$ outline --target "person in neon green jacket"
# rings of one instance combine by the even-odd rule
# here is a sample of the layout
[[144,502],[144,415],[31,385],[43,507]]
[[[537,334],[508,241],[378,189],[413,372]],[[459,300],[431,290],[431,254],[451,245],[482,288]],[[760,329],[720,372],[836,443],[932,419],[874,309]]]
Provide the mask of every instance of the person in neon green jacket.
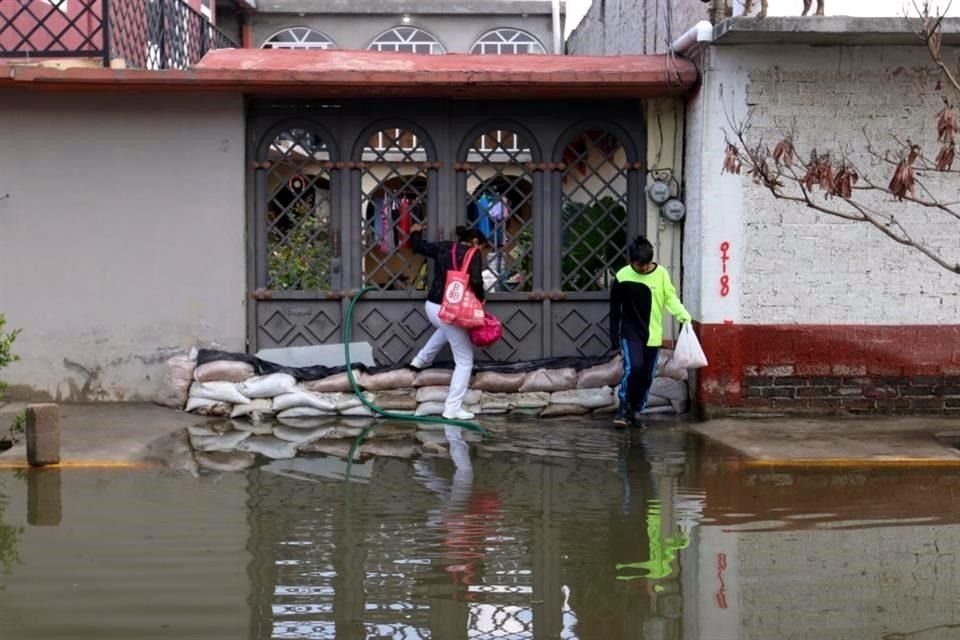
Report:
[[644,236],[638,236],[628,248],[629,263],[617,272],[610,296],[610,333],[613,349],[623,353],[624,369],[619,392],[619,407],[614,423],[621,427],[638,423],[637,416],[645,407],[654,375],[659,351],[663,341],[663,314],[665,308],[681,323],[691,322],[691,316],[678,297],[667,270],[661,265],[654,262],[654,247]]

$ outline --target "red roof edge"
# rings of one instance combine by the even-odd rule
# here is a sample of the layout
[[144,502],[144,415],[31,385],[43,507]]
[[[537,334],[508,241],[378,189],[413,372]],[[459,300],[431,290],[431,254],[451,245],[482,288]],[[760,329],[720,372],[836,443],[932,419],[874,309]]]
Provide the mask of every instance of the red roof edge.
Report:
[[286,95],[346,97],[397,96],[427,96],[513,98],[561,97],[624,98],[681,95],[692,89],[698,80],[698,71],[690,60],[669,56],[556,56],[544,55],[490,56],[449,54],[434,56],[353,51],[305,51],[230,49],[211,51],[194,69],[162,71],[96,68],[57,69],[21,64],[0,65],[0,87],[8,86],[50,90],[102,90],[233,92],[255,95]]

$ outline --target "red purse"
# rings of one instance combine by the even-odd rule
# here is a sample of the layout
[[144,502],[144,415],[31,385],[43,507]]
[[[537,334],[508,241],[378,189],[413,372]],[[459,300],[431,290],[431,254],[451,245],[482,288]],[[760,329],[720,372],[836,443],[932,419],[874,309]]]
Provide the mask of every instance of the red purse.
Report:
[[466,254],[462,265],[458,267],[456,254],[458,245],[454,244],[451,251],[453,268],[447,272],[443,298],[438,315],[441,321],[445,323],[467,329],[483,326],[485,314],[481,302],[470,287],[468,269],[472,259],[477,251],[475,247],[468,250]]
[[483,348],[491,345],[498,341],[503,335],[503,329],[501,323],[493,314],[486,312],[483,325],[474,328],[470,330],[470,338],[473,345]]

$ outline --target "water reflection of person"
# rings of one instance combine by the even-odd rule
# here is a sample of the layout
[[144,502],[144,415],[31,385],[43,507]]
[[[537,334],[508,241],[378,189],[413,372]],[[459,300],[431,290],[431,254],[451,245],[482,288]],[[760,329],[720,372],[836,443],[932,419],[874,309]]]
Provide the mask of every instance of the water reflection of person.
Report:
[[455,470],[451,481],[438,476],[426,464],[418,464],[418,475],[427,487],[441,498],[442,504],[428,513],[427,527],[442,534],[443,570],[448,574],[452,589],[448,587],[440,593],[453,596],[432,598],[431,610],[442,619],[434,621],[443,625],[443,630],[434,627],[435,637],[452,638],[467,637],[469,610],[466,603],[476,597],[469,588],[481,582],[482,563],[486,555],[487,541],[496,528],[495,516],[500,510],[500,500],[495,492],[475,490],[474,475],[469,447],[460,428],[447,426],[445,432]]

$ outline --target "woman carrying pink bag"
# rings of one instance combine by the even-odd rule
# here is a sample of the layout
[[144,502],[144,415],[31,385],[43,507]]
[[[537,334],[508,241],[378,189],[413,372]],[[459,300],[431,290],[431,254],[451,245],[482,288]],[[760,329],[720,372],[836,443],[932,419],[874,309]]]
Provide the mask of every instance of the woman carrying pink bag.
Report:
[[[411,362],[411,368],[422,369],[429,367],[445,344],[450,344],[455,366],[442,416],[447,419],[468,420],[475,418],[474,414],[463,409],[463,400],[467,392],[472,371],[474,357],[470,329],[444,322],[441,318],[441,310],[444,305],[449,272],[465,272],[469,291],[481,304],[485,299],[482,275],[483,261],[481,252],[489,246],[487,239],[479,230],[462,227],[456,229],[457,242],[443,241],[432,243],[423,240],[423,225],[415,224],[410,227],[410,240],[413,251],[433,260],[433,273],[425,307],[426,316],[436,329],[426,344]],[[458,277],[452,280],[462,280]]]

